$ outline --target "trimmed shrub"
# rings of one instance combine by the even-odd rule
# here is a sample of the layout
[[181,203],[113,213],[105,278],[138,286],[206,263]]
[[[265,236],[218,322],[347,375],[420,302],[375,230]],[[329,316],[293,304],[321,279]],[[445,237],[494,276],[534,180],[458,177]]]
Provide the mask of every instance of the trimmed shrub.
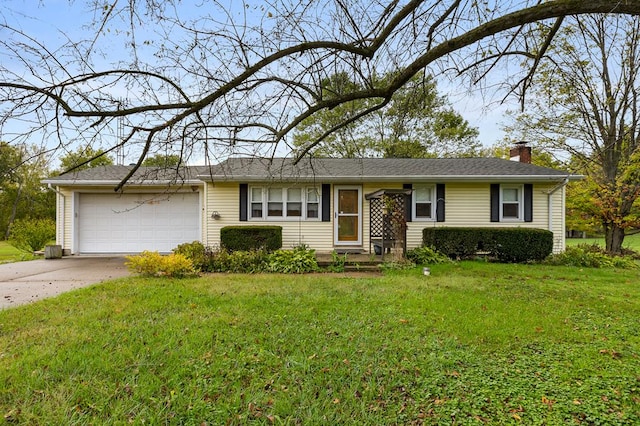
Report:
[[17,220],[11,225],[9,239],[10,244],[20,250],[31,252],[42,250],[47,243],[55,238],[55,222],[50,219],[25,219],[21,220]]
[[435,228],[423,228],[423,245],[427,247],[431,247],[435,249],[439,252],[451,258],[458,258],[462,259],[474,257],[478,252],[483,252],[487,251],[486,246],[490,246],[491,239],[490,228],[441,227]]
[[167,255],[162,255],[155,251],[145,251],[138,255],[125,256],[127,260],[125,263],[129,270],[141,276],[154,277],[158,277],[181,278],[185,277],[196,276],[197,273],[193,266],[192,262],[183,255],[174,253]]
[[222,228],[220,232],[221,244],[224,249],[231,251],[243,251],[263,249],[269,251],[279,250],[282,246],[282,227],[278,226],[228,226]]
[[437,228],[423,228],[423,246],[432,247],[451,258],[457,258],[462,259],[471,258],[480,253],[488,254],[501,262],[516,262],[541,261],[551,254],[553,247],[553,233],[549,231],[535,228],[472,228],[441,227]]
[[531,261],[541,261],[548,257],[552,252],[553,248],[553,233],[549,230],[526,228],[498,228],[493,230],[490,251],[500,262],[513,263],[519,263]]

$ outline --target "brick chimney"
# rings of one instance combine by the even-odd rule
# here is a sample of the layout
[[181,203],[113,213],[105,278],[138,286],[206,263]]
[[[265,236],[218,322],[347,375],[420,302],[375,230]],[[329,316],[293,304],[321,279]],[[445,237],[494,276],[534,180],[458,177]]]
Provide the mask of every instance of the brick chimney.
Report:
[[527,146],[527,142],[523,141],[522,142],[518,142],[514,144],[514,145],[510,150],[510,161],[518,161],[524,163],[531,163],[531,147]]

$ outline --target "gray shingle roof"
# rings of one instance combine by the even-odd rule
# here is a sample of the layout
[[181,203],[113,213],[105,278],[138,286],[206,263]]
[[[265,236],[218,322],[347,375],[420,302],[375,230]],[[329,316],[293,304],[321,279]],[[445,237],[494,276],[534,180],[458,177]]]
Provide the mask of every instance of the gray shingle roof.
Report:
[[[215,166],[191,166],[178,169],[159,169],[144,167],[137,171],[129,184],[172,183],[181,183],[199,181],[242,181],[246,182],[269,181],[285,181],[289,182],[302,181],[345,182],[394,181],[424,182],[433,181],[559,181],[565,178],[579,178],[563,171],[512,161],[495,158],[444,158],[422,159],[390,159],[374,158],[352,159],[305,159],[294,165],[291,159],[277,158],[230,158]],[[45,183],[72,185],[103,184],[112,184],[120,182],[131,169],[131,166],[114,166],[97,167],[46,179]]]
[[[47,178],[43,183],[61,184],[59,183],[84,184],[90,183],[101,184],[110,184],[119,183],[129,173],[133,166],[115,165],[109,165],[90,168],[64,174],[59,176]],[[173,183],[180,183],[198,181],[198,175],[207,173],[209,167],[203,166],[191,166],[188,167],[160,169],[153,167],[142,167],[136,171],[129,183],[133,184],[138,183],[150,183],[154,182]]]
[[394,180],[426,181],[433,180],[497,180],[512,179],[545,180],[559,180],[571,176],[566,172],[524,163],[494,158],[468,158],[390,159],[374,158],[352,159],[304,159],[295,166],[290,159],[232,158],[211,169],[211,173],[200,177],[205,180],[246,181],[270,180],[275,181],[281,180],[290,181],[301,180],[344,181],[361,182],[379,180],[389,181]]

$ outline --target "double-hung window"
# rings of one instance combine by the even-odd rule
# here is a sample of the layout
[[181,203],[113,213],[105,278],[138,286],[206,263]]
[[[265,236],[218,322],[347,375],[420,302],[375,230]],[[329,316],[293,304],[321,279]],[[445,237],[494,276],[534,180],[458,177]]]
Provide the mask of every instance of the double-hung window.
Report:
[[261,218],[263,217],[263,193],[262,188],[258,187],[253,187],[250,192],[251,196],[250,203],[250,216],[252,219]]
[[320,196],[317,188],[313,187],[266,187],[254,186],[250,188],[250,218],[255,220],[266,219],[278,220],[279,219],[319,219],[320,207]]
[[434,185],[426,185],[424,186],[415,186],[412,193],[414,206],[413,213],[413,220],[433,220],[435,216],[434,212],[435,210],[435,202]]
[[509,186],[503,185],[501,188],[501,220],[522,220],[523,205],[522,186]]
[[287,195],[286,210],[286,217],[302,217],[302,203],[303,205],[302,188],[286,188]]
[[279,217],[283,216],[283,188],[269,188],[267,191],[268,196],[267,211],[267,217]]
[[319,193],[317,188],[314,187],[306,189],[306,217],[309,219],[318,219],[320,216],[320,198]]

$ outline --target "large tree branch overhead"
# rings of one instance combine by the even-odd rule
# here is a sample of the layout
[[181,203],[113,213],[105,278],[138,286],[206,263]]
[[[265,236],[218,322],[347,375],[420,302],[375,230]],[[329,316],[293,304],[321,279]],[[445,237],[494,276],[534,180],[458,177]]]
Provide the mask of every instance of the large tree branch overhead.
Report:
[[[296,126],[315,114],[359,99],[371,99],[382,108],[418,71],[456,68],[463,72],[460,78],[484,75],[488,62],[494,72],[496,61],[507,62],[519,51],[538,59],[552,42],[566,15],[610,13],[640,15],[640,2],[633,0],[605,0],[503,1],[488,7],[482,2],[419,0],[400,1],[282,0],[262,4],[254,2],[223,8],[218,1],[204,2],[193,11],[179,1],[115,2],[91,15],[95,30],[77,39],[71,27],[59,29],[68,36],[68,43],[52,47],[3,21],[0,30],[9,36],[0,41],[0,53],[4,55],[0,69],[0,121],[3,139],[16,144],[39,136],[45,145],[55,138],[60,147],[83,139],[101,144],[106,152],[124,144],[137,157],[137,168],[147,154],[176,147],[183,154],[190,150],[210,159],[243,153],[273,154]],[[322,95],[321,80],[338,72],[347,72],[358,84],[359,90],[328,97]],[[528,26],[549,20],[557,23],[545,40],[531,40],[537,32],[528,30]],[[339,129],[379,108],[367,105],[334,127]],[[532,75],[512,76],[514,84],[526,87]],[[317,138],[300,152],[308,153],[324,138]],[[544,46],[540,50],[530,53],[530,46]],[[393,79],[375,78],[392,72]]]

